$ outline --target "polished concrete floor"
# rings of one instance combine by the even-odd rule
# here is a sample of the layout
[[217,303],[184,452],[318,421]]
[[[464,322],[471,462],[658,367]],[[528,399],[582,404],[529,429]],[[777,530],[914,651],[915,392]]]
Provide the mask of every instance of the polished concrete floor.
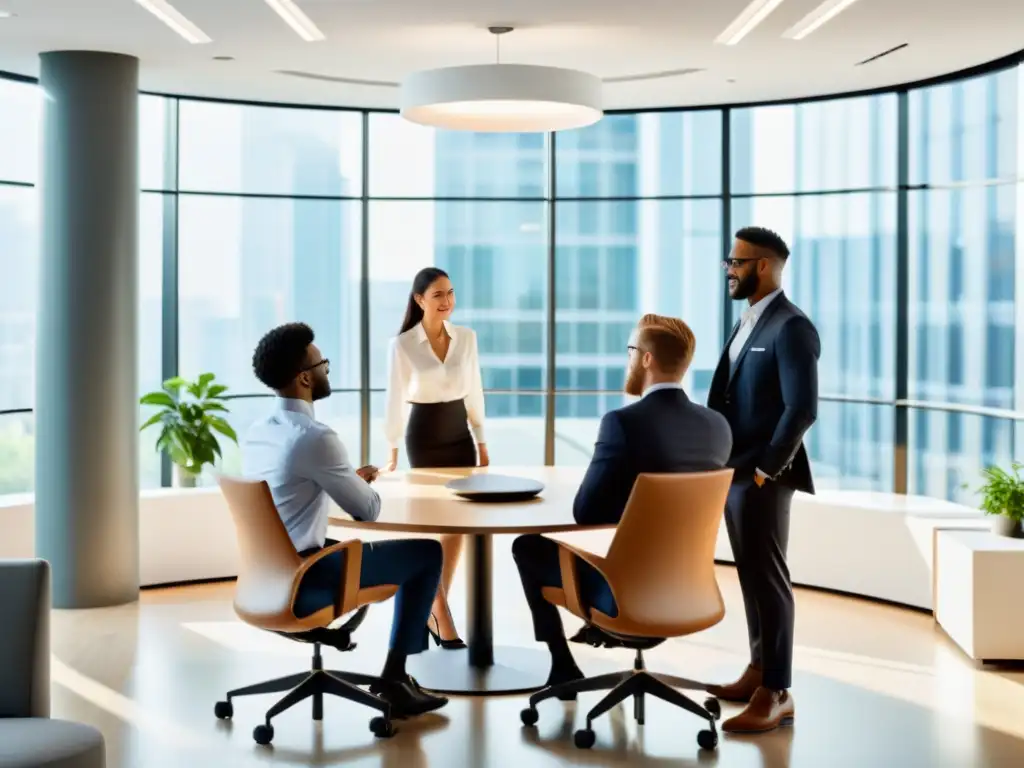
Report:
[[[702,724],[694,716],[649,699],[645,727],[634,724],[631,706],[620,707],[596,722],[597,743],[591,751],[577,751],[571,735],[600,694],[586,694],[578,704],[543,703],[537,729],[523,729],[518,719],[525,697],[455,698],[441,713],[400,724],[400,733],[390,740],[376,741],[366,726],[372,713],[350,703],[327,700],[323,724],[313,723],[306,703],[276,718],[273,747],[257,747],[250,735],[274,697],[238,698],[233,721],[216,721],[212,707],[227,689],[306,669],[309,647],[249,628],[236,620],[231,609],[232,583],[145,591],[139,604],[110,609],[55,612],[53,627],[53,716],[89,722],[105,732],[109,766],[192,768],[279,765],[332,765],[416,768],[423,766],[507,766],[537,768],[567,764],[631,766],[719,765],[740,768],[824,768],[1024,766],[1024,671],[977,668],[947,639],[929,615],[812,591],[798,592],[795,694],[796,726],[761,736],[722,737],[716,753],[701,753],[695,741]],[[701,680],[729,679],[745,665],[745,631],[738,586],[732,568],[721,568],[719,578],[729,611],[721,625],[690,639],[669,642],[647,655],[649,668]],[[496,635],[503,644],[532,644],[532,632],[507,549],[499,541],[495,559]],[[359,648],[353,653],[326,652],[327,668],[377,671],[384,657],[391,610],[388,604],[372,608],[357,637]],[[586,648],[577,655],[584,670],[630,667],[631,654]],[[462,587],[457,585],[452,604],[461,622]],[[1020,610],[1015,596],[1006,608]]]

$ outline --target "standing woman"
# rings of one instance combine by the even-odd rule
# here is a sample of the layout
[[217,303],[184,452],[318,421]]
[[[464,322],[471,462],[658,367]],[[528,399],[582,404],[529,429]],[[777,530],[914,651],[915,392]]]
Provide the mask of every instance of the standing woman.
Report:
[[[415,275],[400,333],[391,343],[385,430],[391,453],[387,469],[394,472],[398,462],[398,445],[403,433],[411,468],[442,468],[488,466],[489,460],[483,432],[485,406],[476,334],[469,328],[452,325],[449,318],[455,306],[455,292],[448,275],[439,268],[427,267]],[[446,649],[466,648],[456,630],[447,598],[463,545],[462,535],[442,535],[440,539],[443,552],[443,571],[428,628],[436,643]]]

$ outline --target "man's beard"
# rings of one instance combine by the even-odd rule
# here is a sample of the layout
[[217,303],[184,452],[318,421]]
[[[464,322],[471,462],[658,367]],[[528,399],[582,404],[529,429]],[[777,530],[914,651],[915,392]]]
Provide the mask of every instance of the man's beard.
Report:
[[330,396],[331,394],[331,389],[329,381],[317,378],[314,382],[311,394],[313,401],[321,400]]
[[643,383],[644,376],[642,367],[638,365],[630,367],[627,371],[626,378],[624,386],[624,390],[627,395],[634,396],[639,396],[643,394]]
[[758,286],[758,277],[755,271],[742,278],[738,278],[735,289],[731,293],[731,297],[735,300],[747,299],[756,293]]

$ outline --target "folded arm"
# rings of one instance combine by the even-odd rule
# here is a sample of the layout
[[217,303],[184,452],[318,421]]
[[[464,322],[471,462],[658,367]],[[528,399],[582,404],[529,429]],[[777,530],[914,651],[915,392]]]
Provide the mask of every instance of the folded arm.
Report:
[[784,404],[784,411],[775,429],[771,442],[757,463],[757,468],[769,477],[776,477],[790,464],[799,448],[806,432],[816,420],[818,401],[818,378],[817,365],[820,352],[820,342],[816,329],[807,318],[799,316],[789,320],[783,325],[776,343],[776,353],[781,391]]
[[576,522],[582,525],[591,525],[618,522],[632,488],[625,434],[615,410],[602,417],[593,456],[574,501],[573,511]]
[[378,518],[380,510],[380,497],[370,485],[359,476],[349,460],[346,449],[334,431],[326,429],[309,435],[305,450],[299,452],[299,465],[296,470],[322,488],[342,510],[357,520],[371,523]]

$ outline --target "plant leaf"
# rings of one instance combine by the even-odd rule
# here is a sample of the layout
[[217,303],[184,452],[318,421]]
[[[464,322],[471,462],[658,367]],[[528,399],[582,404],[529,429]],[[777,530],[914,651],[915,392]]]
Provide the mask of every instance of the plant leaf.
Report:
[[140,404],[144,405],[159,406],[167,408],[174,408],[178,405],[171,396],[165,392],[158,391],[149,393],[140,398]]
[[982,497],[980,508],[988,515],[1002,515],[1017,521],[1024,519],[1024,483],[1019,474],[1021,466],[1018,462],[1012,462],[1011,467],[1012,474],[1000,467],[992,465],[983,469],[982,474],[986,481],[977,491]]
[[218,384],[210,387],[206,394],[206,399],[218,398],[225,392],[229,389],[226,385]]
[[167,379],[162,384],[163,389],[169,393],[177,396],[181,388],[187,384],[186,380],[182,377],[176,376]]
[[214,429],[230,439],[237,444],[238,441],[236,431],[224,420],[215,416],[208,416],[207,420],[210,426]]
[[160,412],[150,417],[140,428],[140,432],[146,429],[155,424],[163,422],[166,412]]

